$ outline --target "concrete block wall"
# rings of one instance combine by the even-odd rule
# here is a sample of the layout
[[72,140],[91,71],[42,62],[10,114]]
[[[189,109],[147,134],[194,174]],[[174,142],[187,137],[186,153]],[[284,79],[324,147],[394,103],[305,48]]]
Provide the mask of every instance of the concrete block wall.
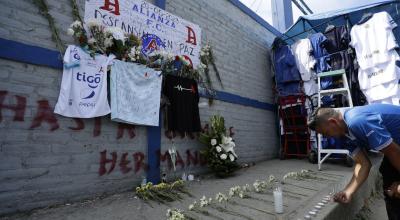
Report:
[[[93,119],[72,119],[52,114],[58,96],[62,74],[61,70],[43,66],[39,66],[0,58],[0,216],[4,214],[93,197],[100,194],[107,194],[132,189],[146,176],[147,144],[147,128],[140,126],[126,126],[111,121],[109,116]],[[274,35],[227,0],[207,1],[167,0],[166,10],[183,18],[198,24],[202,29],[202,44],[208,41],[213,45],[217,64],[224,84],[224,89],[221,88],[213,73],[211,73],[215,88],[226,92],[267,103],[273,103],[273,99],[270,66],[268,62],[269,50]],[[275,125],[275,112],[216,100],[213,106],[200,109],[202,125],[206,124],[212,115],[219,114],[225,117],[227,127],[233,127],[234,137],[237,143],[236,151],[240,158],[239,162],[254,162],[276,157],[278,150],[278,143]],[[53,50],[57,50],[51,36],[47,21],[39,14],[37,9],[30,0],[13,1],[3,0],[0,9],[0,38],[10,40]],[[174,143],[182,159],[177,165],[177,175],[185,171],[198,173],[207,171],[204,164],[197,156],[203,146],[194,139],[176,137]],[[54,18],[62,39],[67,44],[73,44],[72,40],[66,33],[67,28],[72,22],[70,0],[48,1],[50,13]],[[162,154],[172,146],[172,141],[166,137],[162,128],[161,149]],[[161,171],[173,175],[166,159],[161,159]],[[82,17],[84,13],[84,0],[78,0]],[[202,103],[208,100],[201,98]]]

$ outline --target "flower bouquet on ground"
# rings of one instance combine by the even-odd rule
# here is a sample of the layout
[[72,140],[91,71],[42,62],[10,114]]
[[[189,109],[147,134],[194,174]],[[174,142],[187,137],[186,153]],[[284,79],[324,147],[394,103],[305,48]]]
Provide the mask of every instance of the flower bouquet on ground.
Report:
[[154,185],[150,182],[140,187],[136,187],[136,194],[139,198],[144,200],[146,201],[151,200],[156,201],[160,203],[172,202],[177,200],[181,200],[183,198],[181,194],[186,194],[192,197],[192,196],[187,190],[183,181],[181,179],[170,184],[168,183],[162,183],[155,185]]
[[210,120],[211,124],[211,128],[209,132],[200,134],[199,141],[207,145],[206,149],[201,152],[205,159],[206,157],[208,167],[219,177],[226,177],[233,174],[239,167],[237,163],[237,156],[234,150],[235,144],[234,140],[226,134],[226,130],[224,122],[224,118],[220,116],[212,116]]

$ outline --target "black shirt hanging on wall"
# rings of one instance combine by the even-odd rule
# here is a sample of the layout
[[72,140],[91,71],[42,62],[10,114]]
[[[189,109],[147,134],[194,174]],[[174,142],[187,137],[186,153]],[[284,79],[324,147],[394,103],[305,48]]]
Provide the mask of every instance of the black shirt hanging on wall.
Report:
[[166,75],[165,78],[163,90],[164,95],[169,99],[170,105],[167,106],[167,129],[170,131],[175,131],[183,133],[186,132],[200,132],[201,130],[199,111],[198,105],[199,97],[197,83],[195,80],[172,75]]
[[350,38],[349,32],[348,32],[346,27],[344,26],[341,26],[337,27],[333,27],[326,31],[324,34],[328,40],[328,41],[326,45],[326,49],[328,52],[330,54],[341,51],[347,50],[349,46]]
[[351,88],[351,93],[354,106],[365,105],[366,99],[359,87],[357,74],[359,73],[354,65],[355,53],[349,46],[350,38],[350,34],[346,27],[347,26],[339,26],[337,27],[333,27],[326,31],[324,34],[328,40],[327,41],[326,48],[329,54],[331,70],[345,69],[350,88]]

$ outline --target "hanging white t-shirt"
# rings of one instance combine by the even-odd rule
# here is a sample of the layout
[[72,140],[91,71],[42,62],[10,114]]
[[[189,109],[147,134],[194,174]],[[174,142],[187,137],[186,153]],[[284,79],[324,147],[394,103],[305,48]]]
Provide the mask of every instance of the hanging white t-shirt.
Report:
[[111,102],[111,119],[115,121],[133,124],[152,126],[159,126],[159,115],[162,79],[161,71],[156,71],[143,65],[142,65],[115,60],[113,65],[111,68],[110,84]]
[[377,64],[388,62],[391,58],[389,52],[391,50],[398,47],[394,35],[392,31],[397,25],[386,11],[382,11],[384,12],[375,13],[369,20],[364,23],[353,26],[351,30],[351,40],[350,44],[356,51],[357,58],[360,68],[365,69],[373,67]]
[[360,87],[363,90],[367,89],[383,84],[383,83],[387,83],[400,78],[400,68],[396,65],[396,61],[400,59],[399,55],[398,54],[395,50],[391,50],[390,53],[390,57],[391,57],[390,61],[382,64],[378,64],[375,66],[364,70],[360,68],[358,71],[358,79]]
[[[385,98],[386,99],[374,100],[370,100],[366,99],[369,101],[369,104],[387,104],[398,105],[399,107],[400,103],[400,86],[399,84],[398,93],[398,94],[391,97]],[[400,84],[400,81],[399,82]]]
[[397,97],[393,97],[381,100],[377,100],[370,103],[368,104],[388,104],[400,106],[400,98],[396,96]]
[[316,63],[316,61],[312,55],[311,54],[313,49],[310,41],[308,38],[304,39],[299,40],[292,45],[292,49],[295,59],[296,64],[299,71],[302,79],[303,81],[307,81],[311,79],[312,75],[313,69]]
[[307,96],[311,96],[317,94],[318,92],[318,85],[315,79],[310,79],[312,80],[306,81],[303,83],[304,92]]
[[362,91],[366,97],[368,102],[371,103],[376,103],[376,101],[390,98],[394,98],[398,96],[400,94],[399,87],[398,79],[393,80],[393,81],[379,85],[376,86]]
[[94,58],[88,53],[79,47],[73,45],[69,45],[65,53],[63,61],[64,65],[63,73],[59,97],[54,110],[55,113],[68,117],[83,118],[92,118],[106,115],[110,113],[110,109],[107,97],[107,66],[114,57],[113,55],[107,56],[96,54]]

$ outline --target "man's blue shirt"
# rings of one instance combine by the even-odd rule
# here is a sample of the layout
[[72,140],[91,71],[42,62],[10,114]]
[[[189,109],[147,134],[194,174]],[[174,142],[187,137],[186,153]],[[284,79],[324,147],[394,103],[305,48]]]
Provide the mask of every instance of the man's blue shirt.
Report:
[[364,148],[368,150],[374,150],[378,151],[388,146],[393,141],[400,145],[400,106],[384,104],[372,104],[370,105],[355,107],[345,111],[344,118],[349,130],[347,137],[347,141],[349,145],[349,152],[354,156],[360,149]]

